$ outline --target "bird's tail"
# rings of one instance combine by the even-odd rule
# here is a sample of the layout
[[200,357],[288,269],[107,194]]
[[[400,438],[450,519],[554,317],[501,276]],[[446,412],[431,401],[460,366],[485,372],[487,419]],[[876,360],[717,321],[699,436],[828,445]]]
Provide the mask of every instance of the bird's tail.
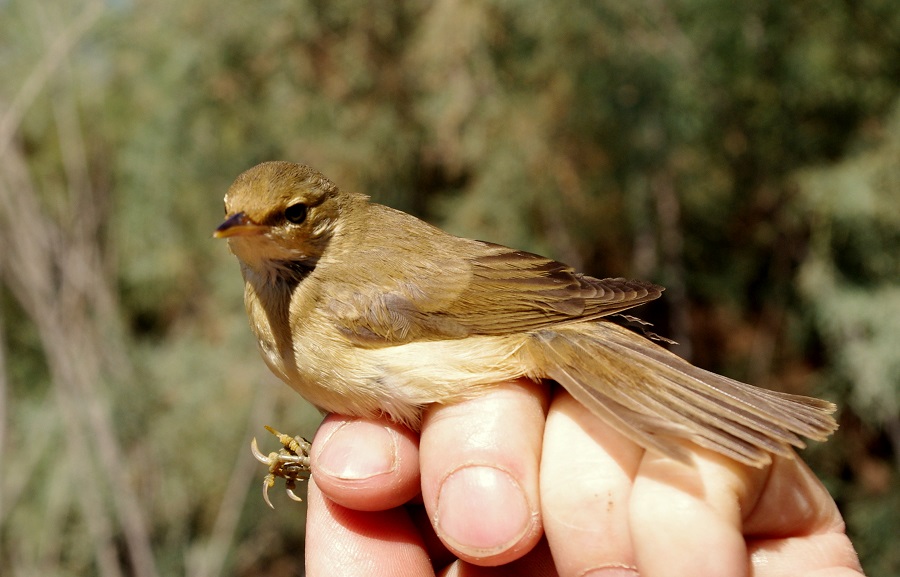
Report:
[[834,417],[835,405],[827,401],[767,390],[736,381],[696,367],[660,346],[616,324],[601,321],[568,325],[533,332],[527,348],[537,371],[536,377],[554,379],[577,400],[625,436],[644,447],[685,461],[687,455],[675,438],[686,439],[746,464],[758,467],[770,464],[772,454],[793,457],[792,447],[805,447],[802,437],[824,441],[837,427]]

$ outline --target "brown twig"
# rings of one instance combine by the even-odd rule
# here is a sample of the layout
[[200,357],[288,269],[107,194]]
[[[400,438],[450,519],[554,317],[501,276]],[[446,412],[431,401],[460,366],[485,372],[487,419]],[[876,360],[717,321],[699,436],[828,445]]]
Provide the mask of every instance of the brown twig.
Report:
[[[21,152],[13,146],[13,138],[24,115],[56,70],[67,70],[67,53],[102,13],[103,3],[95,0],[69,26],[56,34],[48,30],[48,49],[0,120],[0,157],[2,172],[0,183],[0,237],[6,250],[0,257],[5,282],[37,328],[54,381],[67,432],[66,438],[73,453],[82,455],[82,463],[95,463],[99,468],[78,491],[93,538],[97,563],[104,575],[120,575],[112,541],[114,531],[105,525],[103,500],[99,487],[108,487],[116,520],[123,533],[132,571],[140,577],[155,577],[157,573],[150,543],[148,524],[127,477],[126,461],[115,434],[109,407],[96,385],[113,371],[107,366],[108,357],[125,358],[124,352],[110,355],[106,349],[121,347],[121,342],[102,338],[108,330],[100,325],[111,321],[112,290],[104,270],[96,231],[98,216],[90,212],[67,221],[54,220],[42,207]],[[53,100],[68,186],[61,215],[78,214],[95,204],[84,201],[92,195],[77,113],[72,102],[65,97]]]

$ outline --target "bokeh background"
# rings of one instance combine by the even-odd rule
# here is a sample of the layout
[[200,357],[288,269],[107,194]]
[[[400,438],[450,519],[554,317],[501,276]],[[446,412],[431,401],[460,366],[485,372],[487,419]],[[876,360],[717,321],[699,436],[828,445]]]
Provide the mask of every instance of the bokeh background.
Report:
[[260,496],[262,469],[249,455],[248,442],[266,423],[311,436],[321,417],[265,370],[246,326],[237,264],[211,232],[222,217],[222,196],[235,175],[261,160],[280,159],[309,163],[339,183],[461,234],[550,255],[592,274],[645,278],[669,287],[661,301],[639,311],[697,364],[763,386],[829,398],[840,404],[841,429],[831,441],[803,452],[840,505],[869,576],[900,576],[900,90],[900,11],[892,0],[611,1],[459,0],[380,2],[341,0],[229,2],[210,0],[0,0],[0,575],[119,576],[302,575],[304,511],[275,490],[276,512],[265,507]]

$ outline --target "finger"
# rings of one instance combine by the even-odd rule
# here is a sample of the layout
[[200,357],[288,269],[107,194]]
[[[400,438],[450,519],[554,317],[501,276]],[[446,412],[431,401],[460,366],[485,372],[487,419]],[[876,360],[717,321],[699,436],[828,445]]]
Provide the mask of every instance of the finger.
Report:
[[794,538],[755,542],[749,546],[754,577],[793,577],[799,575],[806,577],[865,577],[850,539],[841,531]]
[[560,576],[581,576],[594,569],[618,570],[624,576],[635,564],[630,532],[629,509],[632,481],[645,451],[592,415],[586,408],[560,388],[551,403],[546,423],[540,475],[541,498],[544,529]]
[[547,392],[546,386],[520,380],[501,384],[484,395],[457,404],[435,407],[427,411],[423,423],[420,452],[423,499],[436,532],[446,546],[461,558],[479,565],[495,565],[509,562],[522,556],[535,545],[542,533],[541,529],[538,475]]
[[409,429],[387,420],[359,419],[329,414],[318,430],[311,450],[311,467],[318,486],[332,500],[354,510],[373,511],[395,508],[419,494],[418,438]]
[[693,463],[686,464],[648,452],[641,463],[632,491],[630,520],[637,564],[642,577],[673,575],[736,577],[748,575],[750,570],[746,545],[742,533],[742,513],[758,494],[766,475],[766,471],[740,465],[727,458],[693,446],[685,446],[693,455]]
[[314,476],[309,483],[306,546],[306,574],[311,577],[340,575],[346,577],[408,576],[413,577],[433,575],[431,563],[414,527],[402,508],[373,512],[358,511],[346,508],[330,500],[318,489]]
[[458,557],[446,547],[436,534],[432,525],[427,511],[422,503],[409,503],[404,506],[407,513],[414,524],[420,537],[431,560],[432,566],[436,572],[458,561]]
[[542,539],[535,547],[524,556],[517,560],[499,567],[483,567],[460,561],[454,563],[439,573],[440,577],[558,577],[547,541]]
[[748,539],[748,548],[756,577],[772,577],[786,575],[815,575],[819,576],[862,575],[862,570],[855,551],[846,534],[844,524],[836,505],[825,488],[802,460],[777,458],[770,469],[765,488],[744,519],[744,532]]

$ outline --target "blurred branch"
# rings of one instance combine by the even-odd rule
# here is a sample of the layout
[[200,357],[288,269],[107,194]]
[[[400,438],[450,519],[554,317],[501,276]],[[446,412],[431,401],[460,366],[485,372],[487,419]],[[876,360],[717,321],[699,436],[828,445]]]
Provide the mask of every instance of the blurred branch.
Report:
[[[102,575],[120,576],[111,521],[102,513],[105,509],[100,488],[108,485],[118,523],[122,528],[133,573],[140,577],[154,577],[157,573],[150,544],[149,529],[126,473],[126,464],[105,399],[95,385],[103,379],[107,348],[122,348],[121,340],[103,340],[104,328],[97,323],[111,318],[112,289],[106,281],[96,232],[97,216],[91,209],[88,168],[74,104],[70,97],[54,99],[54,108],[67,179],[67,200],[60,214],[75,216],[63,226],[44,213],[23,156],[10,145],[23,117],[54,72],[65,65],[68,52],[101,13],[104,4],[98,0],[88,5],[70,26],[55,33],[49,29],[53,23],[45,22],[45,38],[55,38],[0,120],[0,218],[4,225],[0,235],[6,250],[1,264],[5,281],[37,328],[53,378],[71,452],[83,469],[91,466],[93,453],[98,458],[101,474],[88,470],[78,471],[83,482],[77,491],[85,519],[92,534],[96,560]],[[112,356],[124,358],[124,353]]]
[[72,382],[82,372],[73,367],[80,351],[75,351],[66,333],[79,328],[68,324],[57,309],[59,302],[53,290],[53,267],[51,252],[58,243],[52,241],[56,227],[40,218],[38,205],[22,158],[10,148],[0,159],[0,204],[4,209],[0,214],[3,224],[0,236],[6,249],[0,262],[5,282],[37,327],[41,337],[51,374],[55,377],[57,405],[62,412],[67,452],[78,465],[74,472],[79,481],[75,492],[91,535],[99,569],[104,576],[118,577],[120,571],[109,566],[110,554],[115,548],[110,523],[96,476],[85,470],[94,461],[77,411],[91,400],[74,392]]
[[[3,499],[0,514],[0,527],[7,520],[6,515],[15,508],[21,497],[29,487],[32,480],[35,476],[40,463],[54,439],[53,435],[37,435],[25,454],[25,458],[19,458],[13,468],[11,464],[11,451],[5,451],[0,457],[0,463],[6,463],[3,467],[4,474],[0,495]],[[53,430],[46,422],[51,419],[46,419],[34,427],[40,430]],[[0,327],[4,327],[2,319],[0,319]]]
[[98,19],[103,12],[104,4],[103,0],[94,0],[85,6],[80,15],[74,19],[69,27],[61,32],[45,53],[42,59],[37,63],[0,119],[0,156],[4,155],[19,127],[24,116],[46,84],[73,47]]
[[[0,309],[0,464],[6,463],[6,455],[5,446],[7,423],[8,381],[8,368],[6,358],[5,323],[2,309]],[[7,505],[4,501],[4,492],[0,486],[0,526],[2,526],[4,517],[5,509]],[[9,466],[7,465],[2,467],[4,471],[8,471]]]
[[250,439],[253,435],[252,427],[259,423],[263,416],[271,413],[275,405],[276,396],[264,388],[256,387],[255,401],[247,419],[246,430],[227,484],[208,542],[188,558],[186,575],[193,577],[215,577],[221,575],[230,551],[232,551],[237,527],[253,478],[259,478],[260,469],[257,461],[252,458],[248,448]]
[[[100,575],[104,577],[122,577],[115,540],[115,528],[104,503],[103,483],[98,481],[94,469],[89,440],[78,412],[80,401],[67,387],[57,386],[55,390],[57,408],[62,416],[66,431],[66,441],[69,445],[74,473],[78,482],[74,489],[80,504],[83,518],[89,531],[96,561]],[[65,376],[59,375],[54,377],[57,382],[66,380]]]

